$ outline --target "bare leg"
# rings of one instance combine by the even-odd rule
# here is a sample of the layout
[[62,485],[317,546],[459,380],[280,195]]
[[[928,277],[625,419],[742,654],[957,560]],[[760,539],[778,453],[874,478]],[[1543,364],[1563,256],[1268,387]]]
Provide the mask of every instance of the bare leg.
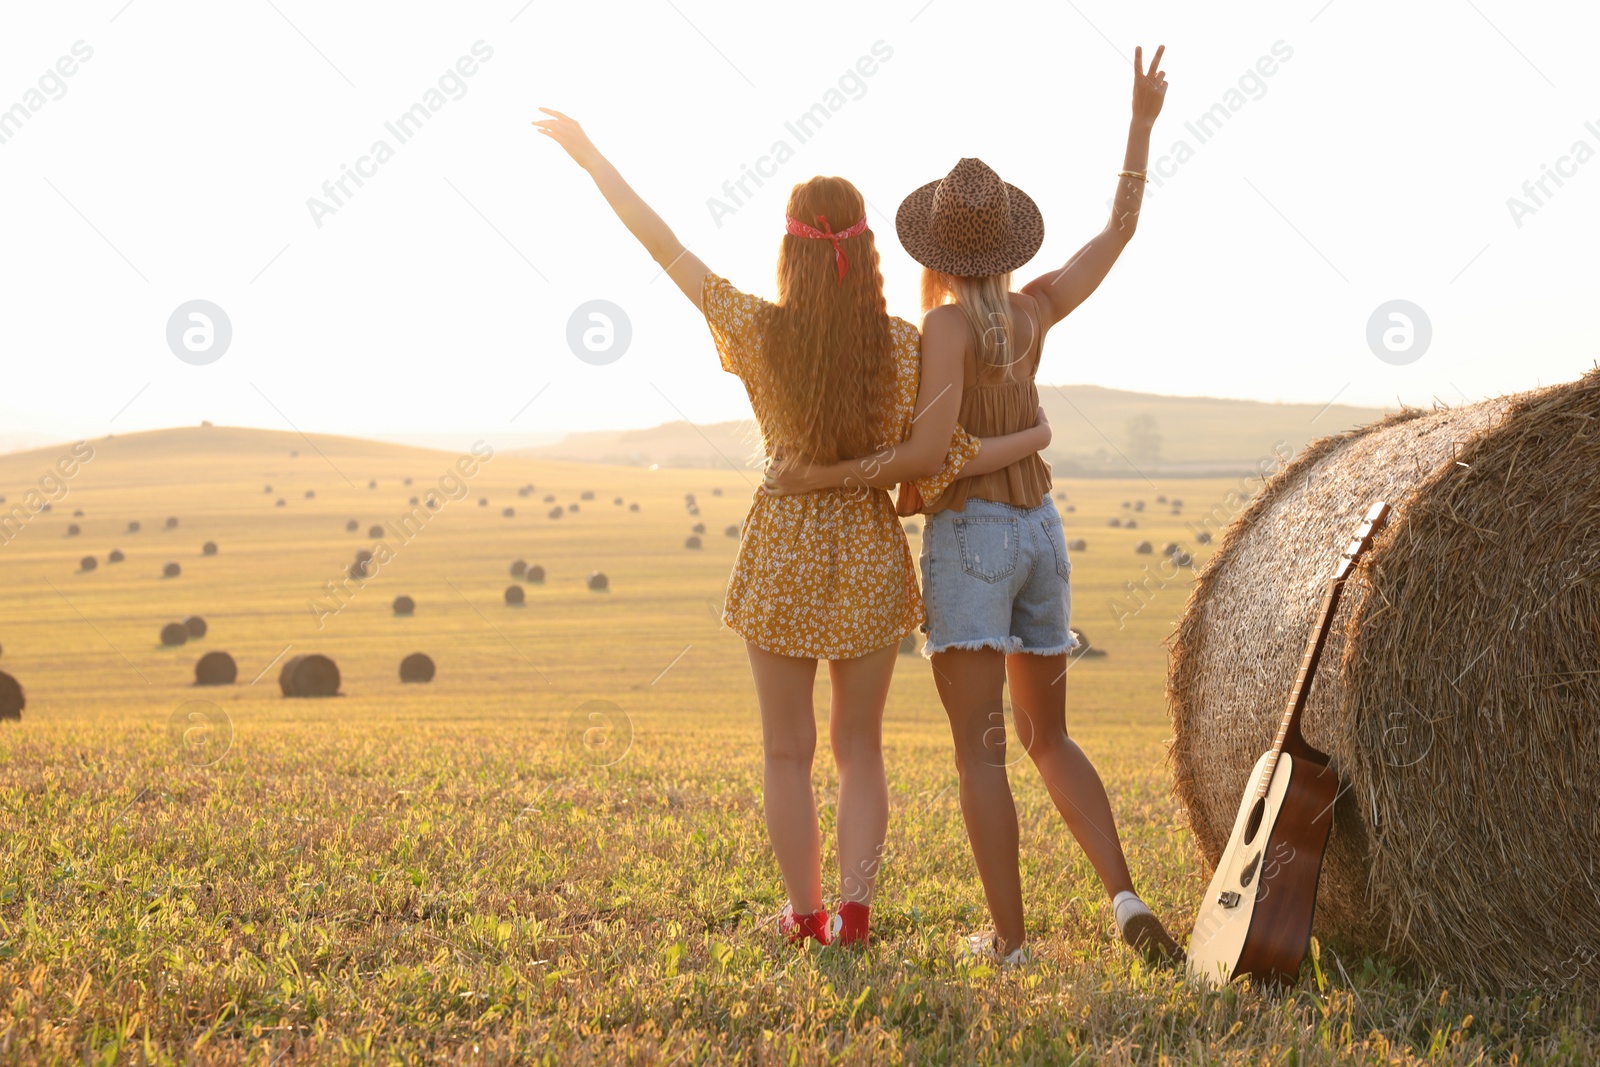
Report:
[[820,834],[811,777],[816,738],[813,699],[816,661],[770,653],[747,641],[747,649],[760,707],[763,727],[764,767],[763,809],[770,838],[792,906],[797,914],[811,914],[824,907],[820,879]]
[[888,795],[882,749],[882,717],[897,656],[896,644],[861,657],[829,662],[832,691],[830,738],[840,780],[837,807],[837,841],[842,900],[870,906],[881,861],[888,822]]
[[1110,896],[1134,889],[1105,789],[1092,764],[1065,729],[1065,681],[1066,655],[1046,656],[1023,653],[1007,657],[1006,666],[1018,736],[1039,771],[1058,810],[1090,860]]
[[1022,945],[1025,935],[1018,855],[1019,834],[1015,807],[1007,776],[1006,741],[1002,699],[1006,660],[999,650],[953,650],[932,655],[936,684],[951,725],[960,782],[960,799],[965,824],[1003,955]]

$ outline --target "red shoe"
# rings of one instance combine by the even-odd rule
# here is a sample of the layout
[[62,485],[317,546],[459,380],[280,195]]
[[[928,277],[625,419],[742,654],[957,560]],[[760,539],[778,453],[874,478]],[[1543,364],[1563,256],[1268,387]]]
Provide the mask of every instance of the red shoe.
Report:
[[832,942],[841,946],[864,946],[869,942],[870,906],[852,901],[841,905],[830,926],[830,937]]
[[825,946],[829,944],[829,915],[825,908],[810,914],[801,915],[796,913],[791,904],[786,903],[778,918],[778,931],[790,944],[798,944],[808,939],[814,940],[820,945]]

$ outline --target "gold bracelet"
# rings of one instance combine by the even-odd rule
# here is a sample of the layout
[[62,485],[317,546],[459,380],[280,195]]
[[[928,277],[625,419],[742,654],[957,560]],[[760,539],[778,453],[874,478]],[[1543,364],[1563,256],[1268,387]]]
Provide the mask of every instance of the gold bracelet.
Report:
[[1122,170],[1117,173],[1120,176],[1136,178],[1142,181],[1148,181],[1146,173],[1141,171]]

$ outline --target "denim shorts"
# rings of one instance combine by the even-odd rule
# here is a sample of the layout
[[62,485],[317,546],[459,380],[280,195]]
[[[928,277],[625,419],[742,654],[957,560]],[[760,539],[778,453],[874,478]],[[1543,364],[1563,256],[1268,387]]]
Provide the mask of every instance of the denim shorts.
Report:
[[1022,652],[1051,656],[1070,652],[1077,643],[1069,628],[1071,568],[1058,512],[1048,498],[1037,507],[1027,508],[981,499],[968,499],[963,511],[943,510],[927,517],[922,536],[921,568],[927,613],[925,655],[955,649],[995,649],[1007,654]]

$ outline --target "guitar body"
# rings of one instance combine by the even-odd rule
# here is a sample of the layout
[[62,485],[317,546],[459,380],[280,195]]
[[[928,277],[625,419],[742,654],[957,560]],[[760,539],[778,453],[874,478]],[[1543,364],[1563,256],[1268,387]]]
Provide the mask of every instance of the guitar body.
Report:
[[[1219,985],[1246,974],[1265,983],[1295,981],[1308,947],[1319,875],[1331,827],[1338,782],[1325,755],[1306,746],[1278,757],[1265,798],[1247,792],[1198,915],[1188,951],[1189,973]],[[1259,780],[1272,753],[1263,754],[1251,778]]]

